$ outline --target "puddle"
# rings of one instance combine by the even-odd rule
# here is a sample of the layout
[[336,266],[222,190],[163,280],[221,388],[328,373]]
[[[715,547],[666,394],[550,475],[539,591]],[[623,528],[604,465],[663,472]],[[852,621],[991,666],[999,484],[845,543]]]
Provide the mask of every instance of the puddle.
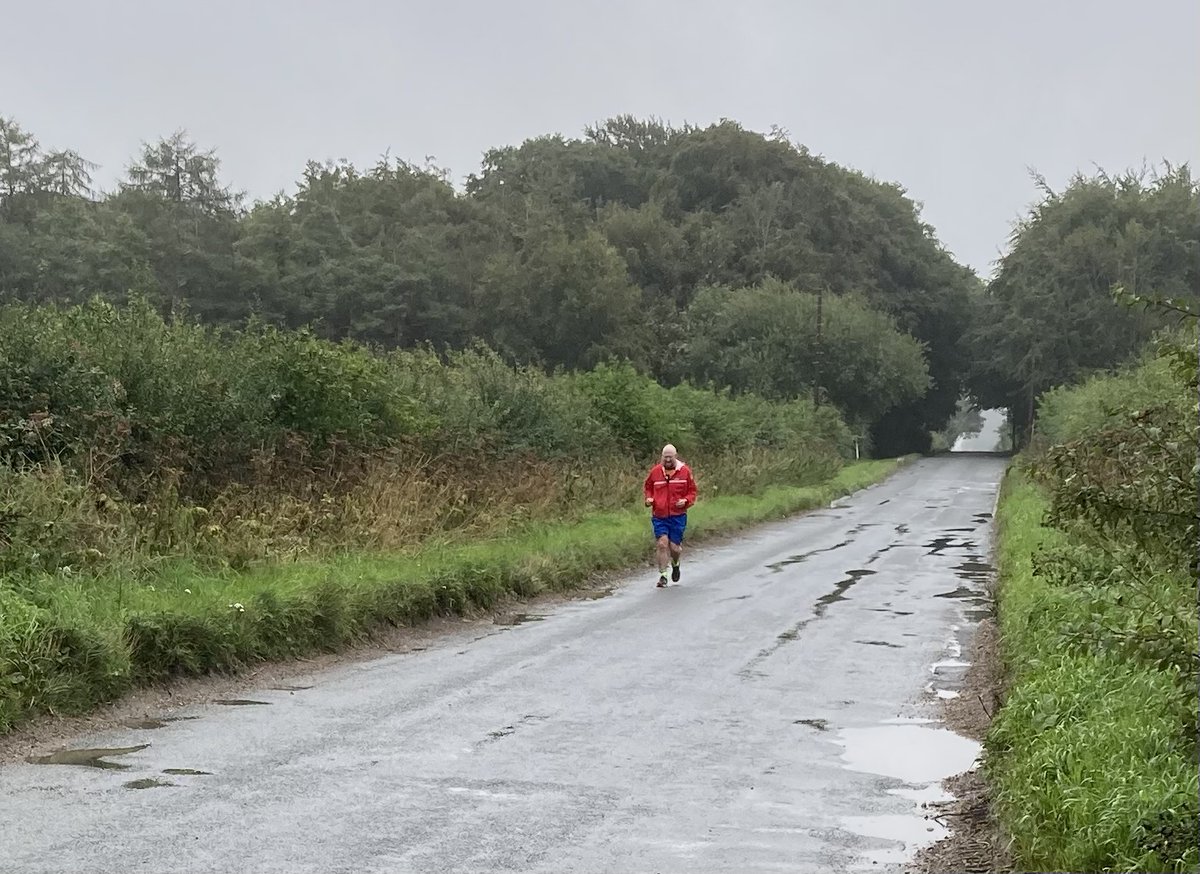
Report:
[[126,718],[119,721],[122,726],[133,729],[148,730],[163,728],[173,722],[198,719],[198,716],[165,716],[159,717]]
[[958,669],[970,667],[970,662],[957,659],[949,659],[937,662],[930,666],[931,673],[936,676],[940,671],[946,668],[953,668]]
[[515,626],[531,622],[543,621],[546,617],[540,614],[526,613],[516,613],[494,618],[494,624],[505,626]]
[[785,567],[794,564],[802,562],[814,555],[830,552],[848,545],[852,542],[852,539],[848,539],[828,547],[790,556],[785,560],[766,566],[773,572],[779,572]]
[[755,666],[770,656],[785,644],[798,638],[800,631],[813,621],[823,617],[829,605],[838,601],[847,600],[844,593],[861,578],[877,573],[869,569],[855,569],[847,572],[848,577],[837,584],[833,591],[819,598],[814,607],[812,616],[797,622],[787,630],[778,634],[776,640],[772,645],[761,650],[738,672],[740,676],[746,677],[761,676],[760,672],[753,670]]
[[989,582],[995,572],[994,566],[989,563],[976,560],[970,560],[955,566],[956,574],[962,578],[977,582]]
[[890,502],[890,499],[885,499],[881,501],[880,501],[878,505],[881,506]]
[[163,769],[162,773],[169,775],[194,776],[206,776],[211,775],[211,772],[188,768],[169,768]]
[[55,764],[87,766],[103,769],[121,770],[130,768],[127,764],[105,761],[103,757],[126,755],[149,748],[149,743],[134,746],[119,748],[98,748],[61,750],[45,756],[27,758],[27,762],[34,764]]
[[862,857],[877,864],[901,864],[911,860],[916,851],[922,847],[936,842],[948,836],[949,830],[936,821],[917,815],[892,814],[887,815],[842,817],[841,822],[843,829],[862,836],[902,844],[897,848],[867,850],[862,852]]
[[827,720],[814,718],[815,719],[798,719],[793,721],[793,724],[798,725],[806,725],[819,731],[823,732],[828,730],[828,724]]
[[836,585],[834,590],[818,599],[814,612],[816,616],[823,616],[828,606],[839,601],[846,600],[845,592],[862,578],[876,573],[876,571],[868,569],[854,569],[847,572],[847,578],[841,581]]
[[124,788],[129,789],[143,789],[174,786],[177,785],[168,781],[163,781],[156,778],[143,778],[136,780],[130,781],[123,784]]
[[513,734],[516,729],[514,725],[508,725],[500,729],[488,732],[488,737],[494,739],[499,739]]
[[750,594],[743,594],[745,595],[734,596],[721,599],[716,603],[721,603],[729,601],[733,601],[744,600],[751,598],[753,596]]
[[903,648],[901,645],[879,640],[856,640],[855,642],[859,644],[892,648]]
[[269,706],[269,702],[247,699],[220,699],[212,703],[225,706],[252,706],[256,705]]
[[971,605],[971,609],[964,610],[965,619],[976,622],[991,615],[993,600],[981,591],[964,586],[960,586],[954,590],[936,594],[934,597],[967,601]]
[[578,597],[584,600],[598,600],[612,595],[615,591],[614,586],[589,592]]
[[971,769],[980,751],[980,744],[944,728],[931,728],[916,724],[895,724],[861,728],[842,729],[837,740],[845,747],[842,757],[848,769],[890,777],[907,783],[925,785]]
[[951,536],[945,536],[936,538],[923,546],[928,549],[930,555],[940,554],[947,549],[954,549],[973,548],[975,545],[974,541],[958,538]]
[[311,685],[279,685],[270,687],[272,690],[294,692],[308,690],[315,688]]
[[940,783],[932,783],[922,788],[900,787],[887,790],[887,794],[911,800],[920,805],[932,805],[945,803],[954,800],[954,796],[943,788]]
[[902,523],[895,526],[896,533],[900,534],[904,534],[909,533],[910,529],[908,525]]
[[949,592],[939,593],[934,597],[943,598],[948,598],[967,599],[980,597],[980,593],[969,588],[964,587],[960,587],[955,590]]

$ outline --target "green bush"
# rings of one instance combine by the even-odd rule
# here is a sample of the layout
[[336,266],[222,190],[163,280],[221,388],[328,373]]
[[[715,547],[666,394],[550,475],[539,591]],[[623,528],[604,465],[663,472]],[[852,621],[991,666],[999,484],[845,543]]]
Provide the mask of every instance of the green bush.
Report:
[[1131,414],[1156,404],[1177,402],[1180,392],[1169,361],[1153,355],[1115,374],[1102,374],[1093,376],[1080,385],[1055,388],[1043,394],[1038,401],[1037,434],[1044,445],[1061,444],[1113,426],[1127,423]]

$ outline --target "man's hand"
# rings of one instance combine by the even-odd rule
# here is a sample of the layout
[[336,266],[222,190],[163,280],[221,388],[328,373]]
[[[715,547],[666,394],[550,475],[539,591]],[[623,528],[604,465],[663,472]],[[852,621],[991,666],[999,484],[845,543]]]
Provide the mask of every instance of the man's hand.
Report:
[[676,508],[682,508],[686,507],[687,503],[686,499],[680,499],[675,502]]
[[646,498],[643,504],[647,507],[649,507],[653,505],[653,498]]

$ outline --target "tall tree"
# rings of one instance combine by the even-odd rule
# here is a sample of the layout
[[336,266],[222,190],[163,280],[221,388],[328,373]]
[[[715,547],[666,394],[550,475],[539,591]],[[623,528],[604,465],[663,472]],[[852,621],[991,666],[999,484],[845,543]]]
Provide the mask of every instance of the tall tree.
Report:
[[864,429],[896,406],[920,397],[930,384],[921,344],[899,330],[891,318],[848,296],[819,298],[774,279],[757,287],[738,289],[712,287],[701,290],[688,313],[688,330],[678,352],[686,376],[697,382],[708,382],[775,398],[793,399],[810,395],[837,406],[852,424]]
[[1008,406],[1020,433],[1027,433],[1038,396],[1049,388],[1078,381],[1090,373],[1107,370],[1133,358],[1165,320],[1162,315],[1120,305],[1114,298],[1115,288],[1134,295],[1200,301],[1200,188],[1186,167],[1169,167],[1149,179],[1143,174],[1077,176],[1062,193],[1043,185],[1043,199],[1013,231],[1010,248],[980,304],[980,316],[970,344],[975,353],[972,391],[984,406]]
[[559,230],[537,235],[520,252],[496,257],[490,265],[477,296],[480,334],[517,360],[530,361],[550,367],[585,368],[611,357],[625,357],[644,366],[649,345],[667,341],[648,334],[640,306],[642,293],[628,280],[625,264],[615,250],[594,230],[574,240]]
[[157,279],[161,303],[168,312],[185,305],[202,317],[216,321],[227,321],[243,317],[249,311],[238,281],[235,246],[238,237],[241,196],[219,181],[219,162],[213,150],[202,150],[180,130],[168,137],[144,146],[140,158],[132,163],[118,195],[111,199],[114,207],[127,214],[148,242],[149,256]]
[[15,120],[0,116],[0,207],[6,220],[16,220],[29,217],[25,212],[17,212],[22,195],[29,195],[38,191],[42,162],[42,152],[35,137],[21,128]]

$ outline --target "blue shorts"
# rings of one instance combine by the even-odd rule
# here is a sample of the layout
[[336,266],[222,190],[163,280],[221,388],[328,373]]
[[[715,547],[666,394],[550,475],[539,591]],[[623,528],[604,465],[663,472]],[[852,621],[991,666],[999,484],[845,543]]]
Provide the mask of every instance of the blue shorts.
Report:
[[652,516],[652,526],[655,539],[666,535],[671,543],[682,544],[688,516],[684,513],[663,518]]

